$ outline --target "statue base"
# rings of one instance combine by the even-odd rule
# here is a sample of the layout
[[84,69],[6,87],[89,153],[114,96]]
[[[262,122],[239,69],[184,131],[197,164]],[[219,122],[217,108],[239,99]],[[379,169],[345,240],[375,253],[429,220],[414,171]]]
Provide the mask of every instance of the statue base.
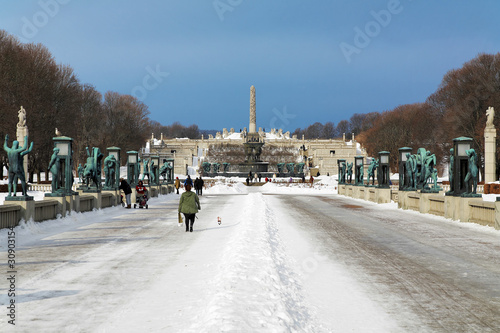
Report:
[[421,193],[438,193],[443,189],[439,188],[425,188],[421,190]]
[[45,193],[44,197],[64,197],[67,195],[63,192],[55,192],[51,193]]
[[249,172],[252,172],[253,174],[258,173],[264,173],[268,172],[268,170],[269,162],[245,162],[247,163],[240,164],[238,165],[238,169],[239,173],[242,173],[248,175]]
[[460,197],[482,197],[482,195],[481,194],[473,193],[464,193],[460,195],[462,196]]
[[93,188],[92,187],[88,188],[84,187],[86,188],[82,188],[82,192],[85,193],[101,193],[101,189]]
[[[118,187],[109,187],[105,186],[101,189],[107,191],[114,191],[118,190]],[[81,189],[84,190],[85,190],[85,188]]]
[[35,197],[26,195],[27,196],[9,196],[5,197],[5,201],[33,201]]

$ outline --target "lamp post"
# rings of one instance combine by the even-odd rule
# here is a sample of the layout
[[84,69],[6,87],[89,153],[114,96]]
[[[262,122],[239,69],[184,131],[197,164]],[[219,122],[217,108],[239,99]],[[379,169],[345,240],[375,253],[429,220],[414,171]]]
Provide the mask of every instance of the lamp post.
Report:
[[390,170],[389,160],[390,154],[388,151],[382,151],[378,153],[379,155],[379,163],[377,173],[378,182],[378,186],[376,187],[383,188],[388,188],[389,186]]
[[73,139],[68,137],[56,137],[54,139],[55,147],[60,149],[58,154],[60,163],[60,171],[59,173],[61,178],[60,187],[65,195],[69,195],[73,194],[72,188],[73,182],[73,176],[72,171],[73,167],[72,152],[73,152],[72,145]]
[[454,196],[459,196],[463,193],[467,193],[471,192],[471,188],[470,183],[465,181],[465,178],[468,171],[468,161],[467,150],[469,150],[472,144],[473,140],[467,137],[461,137],[453,139],[454,147],[454,160],[452,168],[453,172],[452,178],[454,190],[452,194]]
[[412,148],[408,147],[401,147],[403,148],[399,148],[399,159],[398,163],[399,181],[399,190],[403,190],[408,187],[408,181],[406,165],[407,158],[406,154],[412,154]]
[[364,169],[363,171],[364,157],[362,156],[355,156],[355,185],[359,186],[362,185],[363,185],[363,177]]
[[127,154],[127,180],[130,185],[133,186],[137,185],[138,179],[138,173],[136,172],[138,164],[138,152],[136,151],[128,151]]

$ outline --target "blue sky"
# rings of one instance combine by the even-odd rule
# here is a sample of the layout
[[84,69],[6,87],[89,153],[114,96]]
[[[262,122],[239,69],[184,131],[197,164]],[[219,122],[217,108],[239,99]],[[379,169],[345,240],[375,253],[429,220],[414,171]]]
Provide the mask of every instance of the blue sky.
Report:
[[320,122],[348,120],[353,114],[390,110],[401,104],[422,102],[437,89],[444,74],[449,70],[460,67],[480,53],[497,53],[500,49],[498,18],[500,1],[473,1],[374,0],[370,1],[342,0],[329,1],[269,0],[175,0],[152,1],[106,0],[28,0],[22,1],[3,1],[0,16],[0,27],[26,42],[42,43],[51,51],[57,62],[70,65],[82,83],[92,84],[102,93],[109,91],[135,95],[148,105],[151,119],[167,125],[177,121],[186,126],[196,123],[201,129],[248,128],[250,85],[256,86],[257,106],[257,126],[268,130],[272,127],[290,131]]

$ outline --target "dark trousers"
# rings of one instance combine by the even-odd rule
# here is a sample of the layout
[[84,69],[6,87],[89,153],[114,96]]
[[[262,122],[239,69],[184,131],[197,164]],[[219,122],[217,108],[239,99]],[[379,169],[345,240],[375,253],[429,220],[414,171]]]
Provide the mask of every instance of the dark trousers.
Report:
[[201,197],[202,193],[202,188],[204,187],[200,187],[199,190],[199,194]]
[[188,214],[184,213],[186,227],[186,231],[189,231],[191,227],[191,229],[192,229],[194,222],[195,218],[195,214]]

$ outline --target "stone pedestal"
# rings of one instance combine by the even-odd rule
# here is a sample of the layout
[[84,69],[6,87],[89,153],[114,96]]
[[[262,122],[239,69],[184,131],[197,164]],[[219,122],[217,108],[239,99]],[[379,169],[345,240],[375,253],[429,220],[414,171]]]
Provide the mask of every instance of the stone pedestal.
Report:
[[[23,147],[25,143],[25,137],[28,136],[28,129],[26,126],[22,127],[17,126],[17,130],[16,135],[17,136],[17,140],[19,143],[19,147]],[[23,158],[23,166],[26,179],[26,183],[28,179],[28,156],[26,153]]]
[[485,155],[484,153],[485,161],[485,180],[484,178],[485,183],[489,183],[497,181],[496,172],[496,129],[493,127],[486,127],[484,131],[485,143]]
[[94,208],[99,209],[103,208],[102,207],[102,194],[99,190],[98,192],[85,192],[85,193],[94,197]]
[[72,210],[76,212],[80,212],[80,197],[78,192],[75,192],[73,199],[73,205]]
[[35,202],[33,197],[31,196],[13,196],[9,197],[9,196],[5,198],[6,203],[7,202],[11,202],[21,206],[20,214],[22,218],[26,221],[28,221],[35,218]]
[[45,197],[49,197],[53,199],[58,201],[57,215],[58,214],[62,215],[61,216],[61,217],[65,217],[66,216],[67,206],[67,202],[66,197],[65,195],[61,195],[57,193],[47,193],[46,192]]
[[391,189],[389,188],[377,188],[375,192],[375,202],[379,204],[390,203],[391,201]]
[[[495,203],[495,216],[494,227],[496,230],[500,230],[500,201],[497,201]],[[498,200],[498,196],[497,199]]]

